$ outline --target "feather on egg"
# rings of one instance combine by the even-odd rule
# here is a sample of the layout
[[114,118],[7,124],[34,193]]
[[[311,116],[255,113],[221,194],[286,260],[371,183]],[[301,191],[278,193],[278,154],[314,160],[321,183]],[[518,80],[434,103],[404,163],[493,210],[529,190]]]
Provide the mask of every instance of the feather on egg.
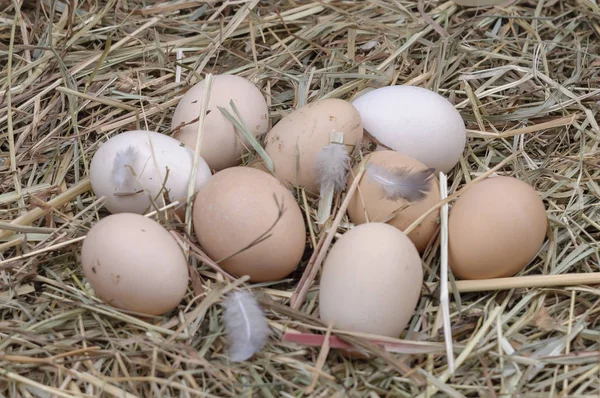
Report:
[[135,183],[135,176],[131,169],[138,156],[138,152],[136,148],[132,146],[128,146],[127,148],[118,152],[115,156],[113,163],[113,167],[111,175],[111,183],[120,190],[124,190],[131,189],[133,184]]
[[404,199],[410,202],[416,202],[424,199],[431,188],[431,178],[435,169],[430,168],[422,170],[414,171],[407,167],[391,168],[387,168],[381,165],[370,163],[367,166],[366,173],[370,179],[380,185],[384,190],[386,194],[386,198],[392,200]]

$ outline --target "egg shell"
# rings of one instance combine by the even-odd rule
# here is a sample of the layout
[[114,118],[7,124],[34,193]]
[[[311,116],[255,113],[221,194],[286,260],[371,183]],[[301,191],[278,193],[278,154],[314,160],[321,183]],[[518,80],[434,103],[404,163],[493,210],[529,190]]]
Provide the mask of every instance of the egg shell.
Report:
[[456,200],[449,213],[449,265],[456,276],[463,279],[478,279],[514,276],[532,261],[543,244],[547,228],[547,218],[543,202],[535,190],[525,182],[512,177],[500,176],[485,179],[470,188]]
[[[160,207],[165,204],[161,197],[157,197],[164,187],[171,202],[180,201],[180,207],[184,207],[186,201],[189,182],[193,165],[194,153],[173,138],[156,132],[139,130],[134,130],[121,133],[111,138],[101,145],[94,155],[90,165],[90,177],[92,188],[96,196],[106,196],[105,207],[112,213],[128,212],[142,214],[151,209],[152,203],[150,198],[155,199]],[[129,147],[133,148],[137,154],[131,165],[135,172],[139,181],[132,177],[133,184],[127,192],[136,192],[142,188],[146,191],[128,195],[119,195],[121,189],[113,183],[113,171],[117,155]],[[195,187],[197,193],[211,176],[211,172],[205,161],[200,156],[198,160]],[[124,172],[131,175],[128,169]],[[168,171],[168,178],[165,183]]]
[[382,144],[393,150],[398,151],[419,161],[431,168],[435,168],[437,175],[440,171],[447,173],[457,164],[464,149],[466,141],[466,131],[464,122],[460,114],[448,100],[440,95],[430,90],[418,87],[417,86],[387,86],[373,90],[361,95],[352,102],[360,114],[364,128]]
[[[266,133],[268,129],[268,109],[266,101],[259,89],[245,78],[233,75],[215,75],[213,80],[208,107],[210,113],[205,117],[201,148],[201,155],[210,167],[216,171],[241,164],[241,156],[250,148],[249,143],[241,135],[237,133],[232,123],[222,114],[219,107],[227,109],[231,115],[237,118],[229,103],[233,100],[245,124],[254,136]],[[200,114],[204,95],[205,81],[201,81],[189,89],[179,102],[172,117],[172,129],[198,118]],[[198,121],[181,127],[173,136],[192,149],[196,147],[198,131]]]
[[[348,207],[348,215],[353,224],[362,224],[369,221],[381,222],[385,221],[389,224],[401,230],[405,230],[416,220],[431,208],[440,202],[439,184],[435,176],[430,179],[431,183],[429,192],[423,200],[411,204],[405,199],[390,200],[385,197],[385,192],[381,185],[373,181],[366,172],[358,186],[358,189],[352,198]],[[405,167],[415,171],[428,169],[422,163],[398,152],[386,150],[374,152],[370,155],[369,162],[391,169],[401,168]],[[412,231],[408,235],[420,252],[425,249],[438,228],[439,211],[433,211]],[[388,221],[389,216],[399,209],[401,209],[394,218]],[[357,166],[354,171],[355,176],[359,171]],[[350,186],[353,181],[349,181]],[[409,206],[402,209],[405,205]]]
[[[233,255],[248,246],[262,235],[269,232],[269,237],[248,249],[220,263],[224,270],[238,276],[249,275],[251,281],[255,282],[279,280],[290,274],[301,260],[305,248],[306,234],[304,220],[300,209],[294,197],[286,187],[272,175],[253,168],[240,166],[226,169],[215,174],[196,197],[193,209],[193,221],[195,233],[201,246],[213,261],[219,261]],[[275,198],[285,210],[282,216],[270,231],[278,217],[279,209]]]
[[321,319],[328,324],[333,321],[334,328],[383,336],[398,337],[407,326],[415,310],[420,294],[423,278],[422,264],[418,252],[408,237],[401,231],[387,224],[381,223],[367,223],[353,228],[344,234],[332,247],[325,261],[320,282],[319,305]]
[[187,262],[181,249],[171,234],[157,222],[138,214],[130,213],[120,213],[108,216],[96,223],[89,231],[82,245],[81,260],[84,274],[97,295],[101,300],[114,307],[149,315],[160,315],[173,310],[181,301],[185,295],[189,279]]
[[344,142],[349,152],[360,142],[363,136],[363,130],[360,116],[357,111],[349,102],[339,99],[324,99],[304,106],[292,112],[279,121],[267,135],[265,143],[265,150],[273,161],[275,173],[279,179],[295,186],[303,187],[310,193],[315,194],[319,192],[318,176],[315,170],[315,164],[318,152],[330,143],[330,132],[335,131],[344,133]]

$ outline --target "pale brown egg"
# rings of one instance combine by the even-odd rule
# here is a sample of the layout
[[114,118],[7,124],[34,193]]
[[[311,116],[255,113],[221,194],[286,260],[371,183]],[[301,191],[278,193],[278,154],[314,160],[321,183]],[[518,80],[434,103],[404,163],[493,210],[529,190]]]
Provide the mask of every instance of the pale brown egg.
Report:
[[423,279],[421,260],[418,252],[409,238],[398,229],[383,223],[367,223],[353,228],[344,234],[331,248],[324,263],[320,284],[319,301],[320,317],[326,324],[333,323],[333,328],[352,331],[394,337],[399,337],[408,324],[413,315],[420,295]]
[[[431,176],[428,181],[428,189],[421,200],[410,201],[403,197],[391,198],[387,195],[384,187],[378,180],[373,178],[371,172],[366,172],[363,176],[357,190],[352,198],[348,207],[348,214],[353,224],[362,224],[369,221],[374,222],[385,222],[401,230],[405,229],[426,212],[440,202],[439,185],[435,177]],[[383,172],[393,173],[405,170],[412,173],[429,169],[423,164],[412,158],[395,151],[386,150],[370,153],[369,163],[383,167]],[[437,230],[438,224],[439,211],[433,211],[412,231],[408,235],[420,252],[424,250]],[[354,175],[358,174],[359,166],[355,166]],[[352,185],[352,175],[347,183]]]
[[[241,164],[242,155],[247,152],[250,145],[235,129],[233,124],[224,116],[219,107],[227,109],[231,115],[236,116],[230,105],[232,99],[242,118],[252,135],[258,136],[267,132],[268,126],[268,109],[267,104],[260,90],[245,78],[233,75],[215,75],[213,80],[208,107],[209,113],[205,118],[200,155],[212,169],[219,170]],[[171,125],[173,129],[181,126],[174,135],[176,139],[182,142],[191,149],[195,149],[198,132],[198,121],[194,121],[199,117],[204,95],[204,80],[190,88],[188,92],[182,97],[174,112]]]
[[[193,209],[193,220],[195,233],[201,246],[210,257],[221,265],[225,271],[237,276],[249,275],[254,282],[279,280],[290,274],[300,262],[304,251],[306,236],[304,220],[300,209],[293,195],[281,182],[268,173],[249,167],[234,167],[220,171],[212,177],[196,197]],[[246,250],[242,251],[258,240],[261,241]]]
[[349,152],[359,144],[363,136],[363,129],[359,113],[353,105],[346,101],[339,99],[324,99],[304,106],[290,113],[277,123],[268,133],[265,143],[265,149],[274,164],[274,171],[278,178],[287,183],[305,188],[309,193],[318,194],[319,190],[318,176],[315,170],[317,155],[321,149],[330,144],[330,133],[334,131],[344,133],[344,143]]
[[171,234],[157,222],[138,214],[128,213],[118,213],[106,217],[94,225],[87,234],[82,247],[81,258],[84,274],[98,297],[111,306],[144,314],[159,315],[171,311],[178,305],[185,295],[189,279],[187,262],[182,250]]
[[547,227],[547,218],[543,202],[535,190],[525,182],[512,177],[500,176],[485,179],[470,188],[456,200],[449,213],[449,265],[456,276],[463,279],[481,279],[514,276],[532,261],[543,244]]

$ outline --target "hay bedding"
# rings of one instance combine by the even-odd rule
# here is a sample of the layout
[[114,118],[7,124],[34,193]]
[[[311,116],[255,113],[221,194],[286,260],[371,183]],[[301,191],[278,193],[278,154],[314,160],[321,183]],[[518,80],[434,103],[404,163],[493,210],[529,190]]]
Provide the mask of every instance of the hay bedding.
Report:
[[[468,9],[449,2],[375,1],[133,1],[129,0],[75,1],[3,1],[0,16],[0,337],[0,397],[137,396],[312,396],[316,397],[435,396],[597,397],[600,391],[599,290],[593,285],[522,287],[451,295],[450,313],[455,369],[451,374],[444,348],[439,295],[439,240],[424,255],[427,283],[404,343],[387,352],[356,335],[332,334],[370,350],[371,360],[351,360],[326,347],[311,347],[280,341],[285,329],[323,333],[327,329],[316,320],[316,286],[298,312],[287,306],[303,268],[283,282],[260,288],[274,334],[270,344],[252,362],[228,363],[218,302],[228,284],[208,266],[199,263],[185,301],[167,317],[143,321],[105,305],[89,294],[78,261],[79,244],[90,226],[106,214],[90,190],[87,174],[90,158],[101,141],[125,129],[144,128],[168,133],[171,111],[186,88],[209,73],[236,73],[257,83],[268,100],[272,124],[299,105],[326,97],[350,99],[359,89],[407,83],[435,90],[454,102],[467,123],[469,138],[462,160],[450,175],[450,193],[504,161],[498,171],[530,182],[543,195],[551,225],[543,251],[523,273],[528,275],[599,271],[599,127],[600,7],[595,0],[508,1],[494,8]],[[165,222],[182,236],[186,227],[171,217]]]

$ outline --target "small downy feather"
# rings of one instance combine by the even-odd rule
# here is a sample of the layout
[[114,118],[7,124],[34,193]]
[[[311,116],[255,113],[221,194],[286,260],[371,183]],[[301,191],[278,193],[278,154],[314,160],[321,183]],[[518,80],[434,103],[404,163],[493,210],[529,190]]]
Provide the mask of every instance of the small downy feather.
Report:
[[342,190],[346,184],[346,179],[350,163],[350,158],[346,149],[345,145],[333,142],[322,148],[317,155],[316,162],[316,169],[319,182],[322,190],[332,187],[336,191]]
[[138,155],[138,151],[133,146],[129,146],[122,151],[117,152],[113,163],[113,167],[111,175],[111,183],[119,190],[125,191],[126,190],[132,190],[135,183],[135,177],[130,168],[133,166]]
[[265,346],[271,333],[264,313],[257,300],[252,293],[245,291],[237,291],[228,295],[223,302],[224,310],[224,316],[225,329],[229,343],[229,356],[232,362],[237,362],[248,360]]
[[342,191],[346,184],[347,176],[350,166],[350,158],[344,144],[344,134],[334,130],[330,132],[330,143],[318,152],[315,163],[315,169],[320,187],[320,195],[317,214],[317,224],[324,224],[331,215],[331,208],[335,191]]
[[435,169],[431,168],[417,171],[413,171],[409,168],[405,167],[389,169],[381,165],[370,163],[367,167],[366,172],[370,179],[382,186],[386,194],[386,198],[392,200],[404,199],[410,202],[416,202],[424,199],[431,188],[431,178]]

